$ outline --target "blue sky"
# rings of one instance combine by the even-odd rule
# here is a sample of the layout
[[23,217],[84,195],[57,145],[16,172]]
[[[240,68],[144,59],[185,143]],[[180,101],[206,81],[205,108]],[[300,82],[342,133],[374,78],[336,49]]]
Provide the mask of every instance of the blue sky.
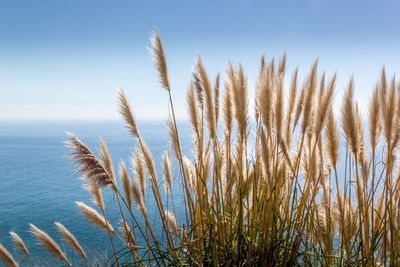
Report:
[[185,96],[195,55],[201,53],[211,76],[224,72],[228,59],[242,62],[248,75],[249,92],[253,91],[260,55],[265,52],[267,59],[287,51],[289,71],[298,65],[303,75],[315,58],[319,57],[321,69],[325,69],[329,75],[338,70],[336,105],[340,105],[341,93],[352,74],[355,78],[356,94],[362,111],[366,110],[368,100],[382,66],[385,65],[389,74],[400,70],[400,21],[398,17],[400,1],[329,1],[317,0],[295,1],[259,1],[253,0],[231,1],[226,0],[204,1],[187,1],[59,0],[0,0],[0,120],[108,120],[118,118],[116,97],[117,88],[124,86],[139,119],[156,119],[165,118],[167,112],[167,95],[157,82],[157,78],[148,49],[150,32],[156,28],[160,30],[167,56],[173,93],[176,102],[178,117],[184,118],[186,108]]

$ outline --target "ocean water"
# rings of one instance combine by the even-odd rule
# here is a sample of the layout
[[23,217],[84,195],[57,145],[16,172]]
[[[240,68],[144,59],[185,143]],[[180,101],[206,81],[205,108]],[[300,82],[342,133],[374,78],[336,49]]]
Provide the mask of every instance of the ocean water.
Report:
[[[76,168],[68,157],[69,150],[64,143],[67,138],[65,131],[73,132],[91,148],[93,152],[98,153],[99,136],[103,138],[107,143],[114,161],[114,166],[118,171],[118,165],[121,159],[125,160],[128,167],[132,166],[130,161],[135,142],[121,122],[0,122],[0,242],[8,248],[21,261],[29,266],[29,261],[22,256],[14,247],[9,235],[9,231],[15,231],[21,236],[34,256],[52,265],[57,265],[61,264],[45,251],[30,234],[28,224],[32,223],[46,231],[67,251],[68,255],[73,261],[80,258],[61,242],[61,236],[56,230],[54,222],[58,221],[62,223],[77,237],[88,253],[99,257],[110,248],[107,234],[102,230],[95,227],[86,220],[80,213],[74,202],[79,199],[93,206],[90,196],[82,186],[80,175],[75,172]],[[164,122],[139,122],[141,133],[153,154],[162,184],[162,155],[165,149],[170,149],[169,137]],[[104,190],[107,216],[116,229],[119,223],[116,213],[115,200],[109,190]],[[191,132],[190,125],[182,122],[179,127],[181,133],[183,150],[187,153],[191,150]],[[148,210],[153,220],[157,219],[157,211],[150,200]],[[179,204],[175,208],[180,212],[183,212]],[[181,202],[177,193],[175,202]],[[174,168],[173,173],[178,175],[178,169]]]

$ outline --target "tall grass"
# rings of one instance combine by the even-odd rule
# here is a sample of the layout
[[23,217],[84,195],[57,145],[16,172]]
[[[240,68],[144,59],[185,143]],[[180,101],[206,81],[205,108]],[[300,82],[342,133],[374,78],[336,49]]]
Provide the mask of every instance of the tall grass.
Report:
[[[221,87],[219,74],[215,79],[209,77],[201,57],[197,57],[187,95],[188,112],[193,131],[192,155],[185,155],[182,150],[181,138],[175,116],[173,94],[168,75],[167,61],[159,34],[155,32],[151,38],[152,50],[161,85],[168,96],[169,114],[167,126],[171,141],[171,149],[164,154],[162,165],[156,163],[140,132],[132,109],[124,92],[119,93],[120,112],[132,137],[137,145],[133,152],[133,173],[122,161],[117,175],[105,142],[100,142],[100,155],[96,155],[75,135],[69,134],[68,144],[73,158],[97,207],[91,207],[80,201],[75,202],[83,214],[91,222],[108,233],[114,265],[229,266],[272,266],[315,265],[332,266],[353,265],[368,266],[387,265],[396,266],[400,264],[400,212],[399,165],[396,161],[400,126],[400,85],[395,78],[388,80],[384,69],[371,98],[368,116],[368,134],[364,129],[363,118],[354,99],[354,81],[350,80],[342,101],[340,122],[336,121],[333,110],[336,80],[336,73],[331,76],[319,73],[317,60],[311,67],[303,82],[299,82],[298,69],[287,75],[285,54],[278,61],[262,58],[255,90],[255,119],[250,119],[247,80],[243,66],[229,62]],[[102,196],[102,190],[112,190],[122,223],[117,227],[108,222]],[[31,232],[57,257],[70,265],[69,259],[52,238],[31,224]],[[86,260],[86,254],[76,238],[61,223],[55,223],[68,244]],[[158,215],[158,221],[152,224],[148,212],[145,194],[148,190],[152,195]],[[7,264],[16,266],[17,262],[2,245],[0,254]],[[14,232],[13,237],[24,254],[29,255],[28,248]],[[183,216],[179,216],[175,208],[176,204],[184,207]],[[175,203],[174,194],[183,194],[182,203]],[[163,178],[157,176],[156,165],[163,169]],[[285,80],[291,74],[290,84],[286,87]],[[179,175],[173,176],[172,168],[177,168]]]

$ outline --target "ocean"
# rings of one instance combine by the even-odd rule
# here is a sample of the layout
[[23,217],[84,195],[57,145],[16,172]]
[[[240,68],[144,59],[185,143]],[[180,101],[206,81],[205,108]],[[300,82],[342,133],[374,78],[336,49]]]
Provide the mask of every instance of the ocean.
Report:
[[[119,163],[123,159],[129,168],[133,167],[131,163],[132,152],[135,147],[135,140],[124,126],[122,121],[114,122],[0,122],[0,242],[24,264],[29,265],[29,260],[24,258],[15,248],[9,235],[9,231],[16,231],[27,244],[28,248],[34,256],[41,259],[43,264],[57,265],[62,264],[45,251],[29,233],[29,222],[49,233],[61,246],[72,260],[79,260],[79,256],[72,252],[70,248],[63,243],[60,235],[55,228],[54,222],[61,222],[76,236],[89,255],[101,257],[110,252],[108,236],[103,230],[95,227],[81,215],[74,201],[80,200],[94,207],[89,193],[82,187],[81,175],[76,172],[76,168],[69,158],[69,149],[64,143],[67,139],[66,131],[73,132],[90,147],[94,153],[98,154],[99,140],[101,136],[108,145],[114,161],[114,166],[117,172]],[[164,150],[171,148],[165,122],[138,122],[141,134],[145,140],[153,154],[159,175],[162,184],[162,157]],[[112,225],[117,229],[119,222],[116,213],[115,199],[107,188],[104,193],[107,216]],[[189,124],[183,122],[179,124],[184,153],[189,153],[191,148],[191,130]],[[157,218],[157,211],[149,201],[148,211],[154,222]],[[181,202],[178,193],[174,202]],[[178,176],[178,169],[174,168],[173,173]],[[178,203],[177,210],[182,211]]]

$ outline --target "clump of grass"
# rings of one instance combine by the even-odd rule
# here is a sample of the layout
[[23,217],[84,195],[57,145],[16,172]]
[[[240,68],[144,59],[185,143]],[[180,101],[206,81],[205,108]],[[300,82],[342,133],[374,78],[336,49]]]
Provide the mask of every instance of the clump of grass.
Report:
[[[256,85],[255,104],[255,118],[250,120],[247,80],[243,66],[229,62],[221,90],[219,73],[215,79],[210,78],[202,59],[197,55],[187,95],[189,120],[193,130],[192,155],[185,155],[182,149],[181,138],[176,120],[167,60],[159,33],[152,34],[151,48],[161,84],[168,96],[169,113],[167,127],[171,142],[171,150],[165,152],[162,164],[156,165],[151,152],[141,134],[130,104],[123,90],[119,92],[120,112],[136,144],[132,156],[132,174],[122,160],[117,176],[105,141],[100,141],[100,156],[95,155],[76,135],[68,134],[71,154],[97,207],[93,208],[80,201],[76,202],[82,213],[94,224],[108,232],[115,265],[228,266],[282,266],[305,265],[342,266],[356,265],[367,266],[386,265],[397,266],[400,259],[399,165],[396,161],[400,126],[400,86],[394,77],[388,82],[384,69],[373,93],[369,108],[369,146],[365,141],[364,124],[354,97],[354,80],[350,80],[343,98],[340,123],[334,115],[334,102],[336,75],[321,74],[315,61],[303,83],[299,83],[298,68],[292,72],[290,85],[286,88],[286,53],[277,61],[262,57]],[[109,189],[113,192],[121,223],[119,229],[114,229],[107,219],[101,191]],[[69,265],[69,260],[50,237],[40,230],[31,226],[34,234],[58,257]],[[74,236],[60,224],[56,224],[66,240],[84,259],[86,254]],[[147,209],[150,200],[154,202],[158,215],[152,225]],[[10,253],[1,246],[0,251],[6,262],[17,265]],[[182,194],[183,215],[175,210],[177,194]],[[22,240],[14,238],[21,250],[28,255]],[[158,177],[156,166],[163,169],[163,177]],[[172,168],[177,168],[179,175],[174,175]],[[145,198],[145,192],[149,191],[150,198]],[[156,226],[162,233],[155,233]],[[344,135],[339,133],[339,124]]]

